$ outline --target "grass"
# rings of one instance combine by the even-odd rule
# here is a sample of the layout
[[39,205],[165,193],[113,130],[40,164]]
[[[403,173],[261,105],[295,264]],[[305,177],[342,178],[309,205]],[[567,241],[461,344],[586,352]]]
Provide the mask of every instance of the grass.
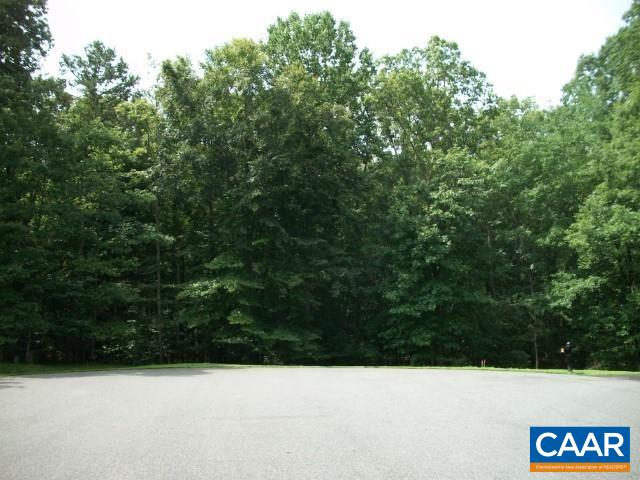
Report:
[[166,364],[158,364],[131,366],[127,365],[99,364],[72,364],[50,365],[28,364],[0,363],[0,376],[7,376],[62,373],[81,372],[107,371],[126,370],[174,368],[229,368],[240,367],[240,365],[205,363],[188,363]]
[[[214,368],[238,368],[249,367],[256,368],[283,367],[281,366],[245,365],[233,364],[201,363],[154,364],[134,366],[103,364],[42,365],[28,364],[0,363],[0,376],[8,376],[81,372],[151,369],[182,368],[197,368],[201,369]],[[520,372],[533,373],[558,374],[569,375],[565,369],[537,369],[487,367],[483,368],[468,366],[440,367],[406,366],[376,366],[371,368],[394,368],[417,369],[437,369],[487,371]],[[574,370],[571,375],[594,376],[617,376],[636,377],[640,380],[640,372],[635,371],[616,371],[587,369],[589,370]],[[346,366],[335,366],[334,368],[349,368]]]
[[[434,369],[447,369],[464,370],[518,372],[554,374],[565,375],[598,376],[637,376],[640,380],[640,371],[598,370],[594,369],[574,370],[570,373],[565,369],[539,369],[517,368],[487,367],[482,368],[473,366],[434,367],[422,367],[418,366],[416,367],[396,367],[399,368],[411,368]],[[397,368],[395,367],[387,367],[390,368]]]

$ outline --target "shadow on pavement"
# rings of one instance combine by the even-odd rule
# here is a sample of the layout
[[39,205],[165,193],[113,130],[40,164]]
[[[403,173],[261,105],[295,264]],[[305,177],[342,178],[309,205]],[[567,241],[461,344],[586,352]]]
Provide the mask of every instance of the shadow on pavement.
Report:
[[19,381],[15,381],[13,378],[8,380],[4,379],[0,379],[0,389],[13,388],[24,388],[24,387]]
[[[128,369],[72,372],[32,374],[21,374],[7,377],[6,380],[0,379],[0,389],[3,384],[16,384],[18,379],[25,378],[51,379],[62,378],[73,378],[96,377],[119,376],[158,377],[184,377],[210,374],[214,371],[218,370],[241,369],[249,368],[250,367],[238,366],[230,366],[195,368],[183,368],[177,367],[169,368],[147,369]],[[9,385],[7,388],[14,385]]]
[[624,379],[629,380],[640,381],[640,375],[626,375],[622,374],[624,375],[617,375],[609,377],[607,378],[613,378]]

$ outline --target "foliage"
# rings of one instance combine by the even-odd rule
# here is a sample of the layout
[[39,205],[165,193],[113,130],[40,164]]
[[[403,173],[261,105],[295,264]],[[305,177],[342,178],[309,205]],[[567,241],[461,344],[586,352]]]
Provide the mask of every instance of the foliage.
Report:
[[360,48],[349,25],[324,12],[276,19],[263,43],[241,38],[208,50],[199,69],[184,57],[163,62],[157,86],[145,93],[116,51],[96,40],[80,54],[62,56],[62,78],[41,78],[35,69],[51,43],[42,0],[0,2],[0,355],[6,361],[81,363],[206,362],[459,365],[488,361],[491,366],[551,368],[563,365],[559,347],[571,339],[577,366],[632,369],[640,368],[640,58],[640,2],[634,1],[622,27],[596,54],[581,57],[574,78],[565,86],[562,104],[544,111],[528,99],[498,99],[482,72],[465,60],[458,45],[435,36],[424,45],[377,59],[365,48]]

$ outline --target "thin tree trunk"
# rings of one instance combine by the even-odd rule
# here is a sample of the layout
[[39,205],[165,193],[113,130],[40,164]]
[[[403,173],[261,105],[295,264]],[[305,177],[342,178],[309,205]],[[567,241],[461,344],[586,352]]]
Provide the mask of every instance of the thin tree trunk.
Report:
[[162,363],[164,359],[163,336],[162,314],[161,291],[161,251],[159,233],[160,233],[159,216],[159,201],[156,195],[155,208],[156,246],[156,328],[158,333],[159,355],[159,361]]
[[25,353],[25,362],[28,363],[33,363],[33,361],[31,349],[31,341],[32,335],[30,330],[28,333],[26,346]]
[[[535,369],[539,369],[539,357],[537,337],[537,327],[536,322],[537,318],[533,311],[530,314],[532,320],[533,336],[534,353],[535,361]],[[534,292],[533,279],[533,263],[529,270],[529,276],[530,290],[531,298],[533,299]]]

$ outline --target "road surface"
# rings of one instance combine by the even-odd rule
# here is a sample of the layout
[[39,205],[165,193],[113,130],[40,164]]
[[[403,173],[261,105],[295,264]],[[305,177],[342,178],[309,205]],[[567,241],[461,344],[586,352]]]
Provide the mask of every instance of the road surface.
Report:
[[576,479],[577,474],[529,473],[529,425],[630,425],[632,434],[632,473],[591,474],[590,478],[640,478],[640,381],[630,379],[484,371],[377,368],[226,368],[222,369],[171,369],[101,372],[0,378],[0,479],[146,480],[309,479],[484,479]]

